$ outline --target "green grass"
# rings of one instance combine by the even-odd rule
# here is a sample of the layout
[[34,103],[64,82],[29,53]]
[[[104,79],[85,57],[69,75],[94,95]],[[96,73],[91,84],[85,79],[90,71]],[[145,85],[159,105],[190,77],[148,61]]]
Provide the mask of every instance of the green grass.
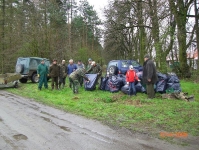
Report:
[[112,93],[98,90],[92,91],[85,91],[84,88],[80,88],[79,93],[80,94],[74,95],[69,87],[62,90],[56,91],[57,90],[52,91],[49,89],[43,89],[39,92],[37,88],[37,84],[30,83],[24,84],[20,84],[20,87],[16,89],[12,88],[5,90],[28,98],[32,98],[39,102],[61,109],[65,111],[84,116],[88,118],[99,120],[104,123],[116,128],[120,127],[124,127],[132,131],[143,132],[148,132],[149,134],[158,136],[161,131],[170,132],[186,132],[191,135],[199,136],[199,84],[193,83],[194,82],[181,81],[181,87],[183,92],[187,92],[195,97],[195,101],[191,102],[187,102],[182,100],[175,100],[161,99],[161,94],[157,94],[155,99],[151,100],[146,100],[146,95],[138,92],[137,97],[132,97],[130,98],[126,95],[120,92],[118,93]]

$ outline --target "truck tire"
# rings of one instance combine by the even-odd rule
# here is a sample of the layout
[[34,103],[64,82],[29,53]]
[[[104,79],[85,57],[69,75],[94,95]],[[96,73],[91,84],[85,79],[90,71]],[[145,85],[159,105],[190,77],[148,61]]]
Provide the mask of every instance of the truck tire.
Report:
[[39,81],[39,79],[36,73],[34,73],[31,78],[31,81],[34,83],[38,83]]
[[118,71],[118,68],[115,66],[109,66],[108,71],[110,75],[117,75]]
[[29,79],[23,78],[22,78],[18,80],[22,83],[27,83],[27,80]]
[[16,67],[16,73],[22,73],[24,71],[24,67],[23,64],[17,64]]
[[14,87],[14,88],[18,88],[18,82],[15,82]]

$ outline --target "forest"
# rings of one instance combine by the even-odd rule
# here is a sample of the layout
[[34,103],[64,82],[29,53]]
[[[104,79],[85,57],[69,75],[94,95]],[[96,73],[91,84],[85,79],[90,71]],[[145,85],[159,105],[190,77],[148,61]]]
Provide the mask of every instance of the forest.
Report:
[[14,71],[16,61],[18,57],[45,57],[51,60],[55,58],[59,60],[64,59],[68,60],[71,58],[76,61],[80,59],[86,64],[89,57],[90,57],[100,64],[105,66],[111,59],[132,59],[136,60],[143,65],[143,57],[147,52],[155,62],[159,71],[166,72],[170,71],[170,65],[179,62],[173,67],[174,71],[184,76],[190,76],[190,72],[194,69],[199,70],[192,66],[198,66],[198,59],[194,59],[193,55],[187,58],[187,54],[197,50],[198,54],[199,40],[199,2],[196,0],[115,0],[109,1],[103,12],[105,17],[102,22],[97,13],[87,0],[0,0],[0,72],[2,73]]

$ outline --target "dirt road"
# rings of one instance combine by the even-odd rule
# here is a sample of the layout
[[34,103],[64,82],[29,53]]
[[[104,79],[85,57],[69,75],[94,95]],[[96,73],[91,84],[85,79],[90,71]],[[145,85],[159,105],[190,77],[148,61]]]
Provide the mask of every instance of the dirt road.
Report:
[[0,150],[50,150],[48,149],[55,150],[164,150],[173,149],[171,150],[195,149],[195,147],[184,147],[170,144],[164,141],[139,134],[132,134],[125,130],[114,130],[104,125],[97,121],[87,119],[80,116],[75,115],[67,113],[63,111],[40,104],[32,100],[21,97],[1,90],[0,93]]

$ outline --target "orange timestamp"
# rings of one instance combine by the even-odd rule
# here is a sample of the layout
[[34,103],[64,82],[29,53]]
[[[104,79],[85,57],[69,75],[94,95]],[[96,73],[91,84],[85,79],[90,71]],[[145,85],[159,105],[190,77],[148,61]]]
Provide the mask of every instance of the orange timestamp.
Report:
[[184,138],[188,136],[188,133],[186,132],[160,132],[160,137],[171,137]]

